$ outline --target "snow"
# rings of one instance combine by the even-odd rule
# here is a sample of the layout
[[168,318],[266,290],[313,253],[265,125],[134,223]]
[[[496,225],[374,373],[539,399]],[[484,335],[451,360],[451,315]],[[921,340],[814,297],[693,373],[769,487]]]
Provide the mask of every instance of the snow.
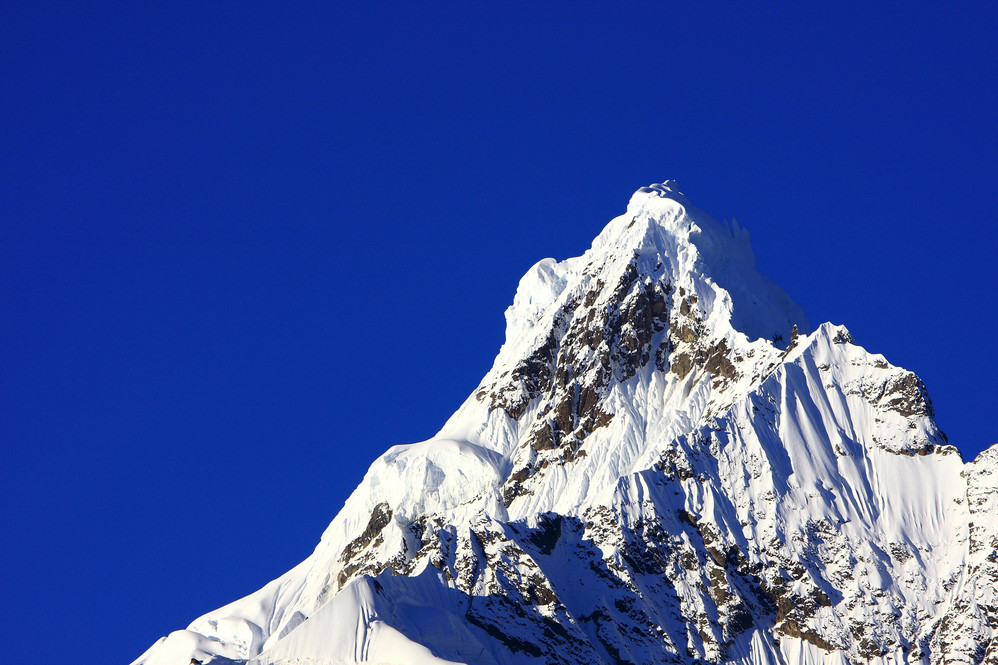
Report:
[[[967,623],[967,650],[983,629],[981,606],[994,607],[998,565],[988,560],[998,533],[998,447],[966,465],[939,432],[908,373],[852,343],[846,328],[825,322],[815,330],[786,293],[757,272],[747,230],[720,224],[690,204],[673,180],[638,189],[622,215],[612,220],[580,258],[539,260],[524,276],[506,313],[506,340],[482,383],[430,441],[390,448],[372,466],[307,560],[258,592],[199,619],[153,645],[134,665],[156,665],[219,657],[256,663],[533,663],[523,652],[511,655],[489,632],[467,620],[473,604],[525,579],[548,583],[566,608],[591,607],[600,581],[562,551],[511,554],[520,529],[540,530],[552,514],[586,527],[585,537],[564,532],[561,541],[619,564],[626,582],[648,603],[664,626],[673,614],[707,614],[704,571],[675,571],[673,596],[627,568],[622,530],[662,522],[684,548],[702,548],[678,514],[708,526],[723,547],[737,547],[759,570],[793,561],[816,561],[789,589],[803,597],[818,589],[835,599],[815,612],[814,631],[831,644],[853,639],[848,624],[872,625],[890,645],[928,635],[940,608],[958,608]],[[607,383],[599,405],[614,417],[585,437],[580,454],[567,462],[530,446],[533,429],[551,409],[542,393],[528,399],[518,419],[483,398],[552,339],[565,347],[569,327],[588,311],[609,311],[623,299],[650,287],[666,289],[674,317],[681,306],[696,308],[696,340],[670,338],[670,326],[653,334],[651,350],[671,339],[673,355],[724,348],[737,370],[723,381],[701,368],[682,378],[649,360],[627,377]],[[726,658],[739,663],[846,663],[848,654],[784,635],[776,645],[769,620],[733,639]],[[719,657],[715,646],[692,634],[674,649]],[[574,616],[560,623],[581,639],[595,639],[592,626]],[[526,492],[504,501],[503,489],[526,468]],[[874,662],[906,662],[906,651],[888,651]],[[627,647],[635,660],[656,658],[637,642]],[[436,555],[422,541],[431,531],[441,544]],[[539,639],[526,628],[507,627],[519,639]],[[471,561],[502,561],[503,575]],[[595,514],[612,516],[607,524],[591,524]],[[385,525],[371,517],[387,505]],[[473,579],[459,594],[456,579]],[[544,617],[562,617],[548,605]]]
[[427,514],[447,514],[470,503],[475,503],[475,512],[483,506],[491,508],[492,512],[503,512],[489,504],[490,495],[483,496],[483,490],[498,485],[509,462],[496,452],[462,440],[436,438],[421,443],[393,447],[372,465],[364,485],[368,492],[367,502],[372,510],[377,503],[387,502],[396,509],[396,513],[408,520]]
[[375,598],[377,593],[368,580],[357,580],[345,588],[306,622],[262,655],[252,661],[253,665],[274,665],[290,661],[320,665],[326,664],[369,663],[408,665],[447,665],[452,662],[435,657],[429,649],[413,641],[378,617]]
[[566,279],[559,273],[557,262],[552,258],[545,258],[530,268],[520,282],[512,305],[505,313],[507,323],[506,338],[512,340],[521,338],[539,319],[565,289]]

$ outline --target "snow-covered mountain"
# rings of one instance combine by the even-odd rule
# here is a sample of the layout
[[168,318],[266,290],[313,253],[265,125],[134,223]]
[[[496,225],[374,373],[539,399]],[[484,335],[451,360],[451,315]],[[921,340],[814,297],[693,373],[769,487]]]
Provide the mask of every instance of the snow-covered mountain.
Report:
[[134,663],[143,665],[339,663],[473,664],[544,663],[990,663],[998,665],[998,445],[966,464],[935,424],[931,402],[919,377],[858,346],[844,327],[826,323],[814,329],[786,293],[756,272],[747,231],[721,224],[691,205],[672,181],[637,190],[623,215],[611,221],[583,256],[562,261],[541,260],[523,276],[507,316],[506,339],[490,372],[432,440],[390,448],[371,467],[308,559],[261,589],[161,639]]

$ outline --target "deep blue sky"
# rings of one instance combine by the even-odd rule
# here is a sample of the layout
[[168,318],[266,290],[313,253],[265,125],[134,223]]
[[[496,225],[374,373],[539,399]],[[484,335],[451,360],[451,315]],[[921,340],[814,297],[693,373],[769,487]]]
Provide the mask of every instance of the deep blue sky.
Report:
[[502,342],[504,310],[522,273],[539,258],[577,256],[639,186],[673,177],[696,204],[721,220],[734,216],[751,231],[760,270],[790,292],[815,322],[847,324],[861,344],[922,375],[935,401],[939,423],[968,459],[998,438],[996,326],[998,22],[995,3],[797,6],[566,4],[381,4],[317,11],[276,4],[4,3],[0,7],[0,411],[5,659],[10,662],[130,661],[161,635],[260,586],[304,558],[373,459],[388,446],[428,438],[476,385]]

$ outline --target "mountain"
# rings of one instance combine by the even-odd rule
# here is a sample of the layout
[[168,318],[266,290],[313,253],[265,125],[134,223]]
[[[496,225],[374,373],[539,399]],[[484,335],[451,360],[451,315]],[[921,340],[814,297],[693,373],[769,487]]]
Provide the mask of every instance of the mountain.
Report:
[[522,279],[506,316],[506,339],[489,373],[432,440],[390,448],[373,465],[306,561],[251,595],[206,615],[154,644],[135,665],[342,663],[746,663],[998,663],[998,445],[967,464],[935,424],[932,403],[919,377],[858,346],[845,327],[826,323],[814,329],[786,293],[756,272],[747,231],[720,223],[694,208],[671,181],[637,190],[623,215],[611,221],[581,258],[540,260]]

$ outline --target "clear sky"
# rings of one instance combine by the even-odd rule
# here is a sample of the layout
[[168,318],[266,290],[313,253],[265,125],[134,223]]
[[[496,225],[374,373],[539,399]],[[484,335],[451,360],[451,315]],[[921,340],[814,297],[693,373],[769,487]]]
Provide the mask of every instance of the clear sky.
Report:
[[4,659],[9,662],[129,662],[162,635],[261,586],[307,556],[371,461],[390,445],[429,438],[477,384],[503,340],[503,315],[522,273],[539,258],[577,256],[638,187],[673,177],[696,205],[722,220],[734,217],[752,233],[759,270],[789,291],[814,322],[847,324],[860,344],[921,375],[934,398],[939,423],[968,459],[998,439],[996,323],[998,26],[995,3],[720,3],[354,3],[354,8],[303,9],[300,3],[56,3],[8,1],[0,4],[0,526],[3,536]]

